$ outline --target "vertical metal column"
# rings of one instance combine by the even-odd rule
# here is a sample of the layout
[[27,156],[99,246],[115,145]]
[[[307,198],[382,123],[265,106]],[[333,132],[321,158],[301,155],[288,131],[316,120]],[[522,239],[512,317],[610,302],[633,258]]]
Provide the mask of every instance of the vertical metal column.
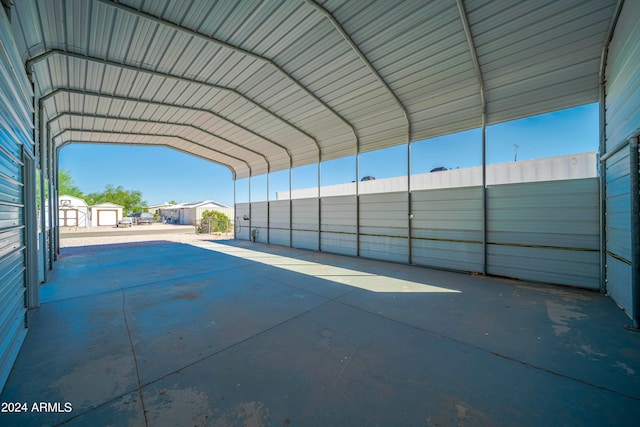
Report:
[[599,91],[600,113],[599,163],[600,167],[600,262],[600,289],[602,293],[606,292],[606,211],[606,165],[603,160],[606,152],[606,70],[610,45],[613,39],[614,32],[624,4],[624,0],[619,0],[617,4],[607,32],[607,37],[601,54],[599,70]]
[[322,251],[321,238],[321,234],[322,230],[321,229],[322,225],[321,218],[322,211],[321,206],[322,201],[321,194],[321,162],[319,159],[317,167],[317,187],[318,191],[317,195],[318,199],[318,251]]
[[605,123],[604,88],[604,83],[601,84],[600,119],[600,126],[601,130],[600,135],[598,168],[600,172],[599,183],[599,246],[600,288],[600,292],[606,293],[607,288],[606,249],[606,183],[607,179],[606,168],[606,162],[602,161],[605,151]]
[[249,237],[249,241],[252,241],[252,232],[253,234],[252,225],[252,211],[251,190],[251,177],[250,175],[248,179],[249,181],[248,188],[248,192],[249,212],[249,231],[248,235]]
[[408,264],[412,264],[412,221],[413,217],[412,210],[411,178],[411,141],[409,141],[407,145],[407,197],[408,195],[407,204],[408,209],[407,230],[408,256]]
[[45,191],[44,178],[46,171],[46,147],[45,138],[43,138],[42,119],[41,121],[43,110],[42,103],[39,103],[37,122],[33,125],[38,128],[38,142],[40,150],[39,156],[40,168],[40,177],[39,181],[40,187],[40,223],[42,239],[43,239],[42,246],[43,282],[46,282],[47,278],[47,258],[48,252],[46,238],[46,232]]
[[53,193],[52,199],[55,200],[54,207],[53,217],[54,221],[53,234],[53,251],[54,261],[58,260],[59,253],[58,238],[59,216],[58,196],[59,194],[58,188],[59,186],[58,180],[57,157],[57,152],[54,145],[52,140],[50,150],[51,150],[52,168],[52,177],[55,178],[52,185]]
[[267,240],[266,238],[267,244],[270,244],[270,173],[268,170],[267,175],[267,181],[266,185],[267,195],[266,201],[267,211],[267,219],[266,217],[267,223]]
[[487,199],[487,191],[486,168],[486,132],[485,115],[483,112],[482,121],[482,274],[487,276]]
[[[34,308],[40,306],[39,297],[39,286],[38,255],[37,251],[38,245],[38,236],[37,199],[36,190],[37,184],[36,180],[37,160],[36,154],[37,150],[37,119],[38,103],[34,94],[32,98],[33,109],[32,118],[34,125],[32,132],[33,146],[33,151],[27,150],[23,144],[24,182],[24,194],[23,194],[25,210],[25,240],[26,252],[25,263],[26,270],[25,274],[27,290],[27,299],[26,304],[27,308]],[[27,68],[27,74],[33,93],[35,94],[35,86],[33,76],[30,70]]]
[[50,124],[47,122],[46,129],[46,139],[45,143],[47,144],[47,175],[49,179],[48,182],[48,192],[49,208],[48,212],[49,222],[49,231],[48,229],[49,243],[48,247],[49,255],[49,269],[53,269],[54,255],[55,252],[54,247],[54,213],[57,205],[57,201],[54,197],[53,185],[54,181],[53,172],[53,162],[51,134]]
[[631,281],[633,329],[640,329],[640,169],[639,160],[639,135],[635,135],[630,142],[630,180],[631,224],[631,244],[632,254],[631,258],[632,262]]
[[293,212],[292,191],[292,166],[290,162],[289,173],[289,247],[293,247]]
[[25,273],[26,277],[27,296],[26,305],[28,309],[40,306],[39,297],[39,281],[38,276],[37,241],[38,237],[37,228],[37,217],[35,160],[32,153],[23,146],[22,155],[24,166],[24,190],[23,197],[25,209],[25,221],[26,227],[24,228],[26,253],[25,259],[26,269]]
[[479,86],[479,91],[481,106],[482,136],[482,261],[482,274],[487,275],[487,200],[486,177],[486,126],[487,104],[485,94],[485,85],[482,71],[480,66],[476,49],[463,0],[456,0],[456,2],[469,49],[474,66]]
[[356,182],[355,180],[356,186],[356,256],[360,257],[360,205],[359,184],[359,143],[356,153]]

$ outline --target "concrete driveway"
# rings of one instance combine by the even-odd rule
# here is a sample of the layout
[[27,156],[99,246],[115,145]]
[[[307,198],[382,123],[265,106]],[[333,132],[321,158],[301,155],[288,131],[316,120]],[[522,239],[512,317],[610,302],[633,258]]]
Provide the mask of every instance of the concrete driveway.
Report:
[[[25,402],[30,410],[19,414],[0,413],[0,425],[233,426],[443,426],[637,425],[640,409],[640,334],[622,328],[630,320],[601,293],[494,278],[488,278],[240,241],[195,241],[179,243],[159,240],[149,244],[122,244],[67,248],[42,290],[42,306],[33,313],[26,341],[0,398],[2,402]],[[33,411],[41,401],[50,411]]]

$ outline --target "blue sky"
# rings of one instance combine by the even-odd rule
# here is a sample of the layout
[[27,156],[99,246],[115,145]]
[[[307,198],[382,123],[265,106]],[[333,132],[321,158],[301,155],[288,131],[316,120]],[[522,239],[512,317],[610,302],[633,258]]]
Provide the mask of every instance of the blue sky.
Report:
[[[86,193],[102,191],[107,184],[121,185],[126,189],[142,191],[144,199],[150,204],[158,204],[167,201],[188,202],[211,199],[230,205],[234,202],[234,185],[230,171],[225,167],[163,147],[149,147],[95,144],[71,144],[60,151],[60,167],[69,171],[77,185]],[[599,126],[598,103],[487,127],[487,160],[489,164],[513,161],[517,153],[517,160],[523,160],[594,151],[598,150]],[[425,173],[436,167],[461,168],[481,165],[481,134],[479,129],[411,143],[412,173]],[[406,155],[408,150],[405,145],[360,155],[359,169],[360,177],[369,175],[381,178],[404,175],[407,169]],[[327,185],[355,181],[355,156],[322,163],[322,184]],[[317,167],[311,165],[293,170],[293,188],[303,188],[317,185]],[[270,175],[270,192],[273,199],[276,191],[288,190],[289,171],[281,171]],[[252,178],[252,200],[266,199],[266,176]],[[247,198],[247,179],[238,181],[239,202]]]

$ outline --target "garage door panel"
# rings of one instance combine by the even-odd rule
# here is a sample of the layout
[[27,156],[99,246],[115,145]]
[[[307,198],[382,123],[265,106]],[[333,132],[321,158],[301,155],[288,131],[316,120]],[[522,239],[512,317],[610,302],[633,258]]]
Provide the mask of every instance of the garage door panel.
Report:
[[117,211],[113,210],[102,210],[98,212],[98,225],[101,226],[109,226],[109,225],[113,226],[117,224]]

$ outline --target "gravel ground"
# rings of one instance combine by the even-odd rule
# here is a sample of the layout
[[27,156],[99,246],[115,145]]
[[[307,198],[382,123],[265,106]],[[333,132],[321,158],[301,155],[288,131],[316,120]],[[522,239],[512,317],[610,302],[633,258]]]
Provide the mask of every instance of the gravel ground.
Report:
[[[61,228],[60,246],[63,251],[69,248],[84,248],[82,250],[103,249],[106,244],[113,248],[154,245],[163,244],[168,242],[181,243],[189,243],[207,240],[232,239],[234,235],[196,234],[193,226],[185,225],[154,224],[137,226],[129,228],[101,227],[79,228]],[[135,234],[142,229],[146,232],[156,230],[160,232],[157,234]],[[75,233],[89,233],[94,234],[89,237],[78,237],[72,235]],[[101,233],[107,232],[111,233],[117,230],[120,235],[101,235]],[[176,232],[168,232],[172,229]]]

